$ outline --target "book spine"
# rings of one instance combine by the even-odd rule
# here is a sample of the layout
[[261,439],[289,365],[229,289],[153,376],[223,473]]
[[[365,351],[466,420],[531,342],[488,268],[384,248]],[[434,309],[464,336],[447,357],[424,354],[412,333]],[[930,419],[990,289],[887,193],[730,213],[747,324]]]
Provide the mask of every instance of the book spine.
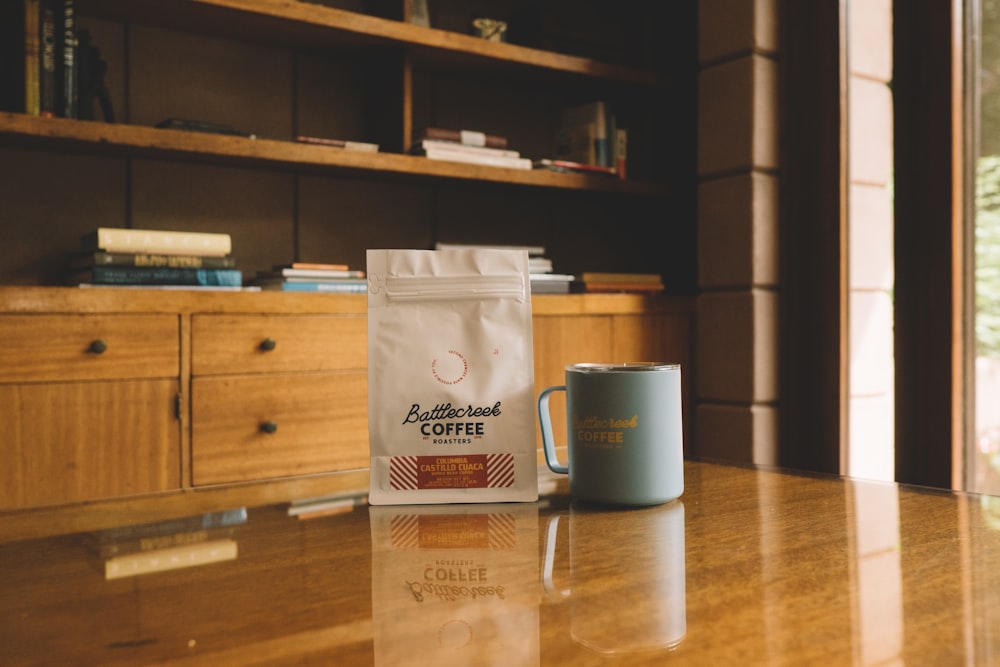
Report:
[[379,152],[379,145],[375,143],[358,141],[325,138],[300,135],[296,137],[296,142],[340,148],[347,150],[366,152]]
[[76,13],[75,0],[62,0],[62,6],[61,29],[59,45],[61,59],[60,80],[60,109],[62,117],[71,118],[76,118],[78,114],[77,108],[78,102],[78,74],[75,61],[76,51]]
[[57,71],[57,15],[55,0],[41,0],[40,31],[40,56],[41,60],[40,75],[40,115],[47,117],[52,117],[56,115],[57,107],[57,87],[56,83]]
[[609,282],[627,282],[658,283],[662,283],[662,278],[660,274],[652,273],[634,273],[594,272],[583,272],[580,277],[584,282],[596,282],[600,283]]
[[105,561],[105,579],[114,579],[213,563],[234,560],[237,556],[237,541],[230,539],[221,539],[196,544],[124,555],[110,558]]
[[40,0],[25,0],[24,65],[24,75],[25,113],[32,115],[39,115],[41,111],[40,100],[40,73],[41,69],[40,24]]
[[93,284],[174,285],[219,286],[242,286],[242,272],[235,269],[218,269],[162,268],[95,266],[87,272]]
[[280,270],[280,275],[289,278],[303,278],[307,279],[312,278],[339,279],[357,279],[365,277],[365,271],[354,269],[333,270],[319,269],[320,270],[307,269],[284,268]]
[[275,270],[280,270],[286,268],[296,269],[327,270],[348,270],[349,266],[346,264],[322,263],[304,262],[294,262],[289,265],[280,265],[274,266]]
[[614,168],[565,160],[557,160],[542,159],[534,162],[532,166],[562,173],[590,173],[609,174],[613,175],[617,173]]
[[85,548],[99,556],[105,558],[140,552],[193,544],[204,542],[216,537],[233,537],[236,531],[235,527],[226,527],[179,532],[166,535],[144,537],[136,539],[107,542],[103,542],[98,539],[84,535],[83,540]]
[[490,166],[529,170],[533,167],[531,160],[526,158],[515,158],[499,156],[473,154],[441,149],[427,149],[424,154],[429,159],[460,162]]
[[627,177],[627,130],[623,128],[616,128],[616,148],[615,157],[616,161],[615,168],[620,179],[625,180]]
[[343,282],[339,283],[333,282],[328,283],[316,282],[286,282],[264,285],[261,289],[270,290],[309,292],[356,293],[366,293],[368,289],[367,283],[363,281],[356,282]]
[[564,125],[558,129],[555,140],[555,153],[558,160],[583,165],[597,166],[595,150],[596,146],[595,125],[590,123],[571,125]]
[[222,256],[231,254],[231,235],[222,233],[186,232],[101,227],[82,237],[83,247],[113,252],[135,253],[140,252],[158,254],[185,255]]
[[433,139],[424,139],[414,146],[413,152],[417,153],[421,153],[427,150],[448,150],[466,153],[516,158],[520,157],[520,152],[515,150],[509,149],[493,148],[482,146],[476,146],[452,141]]
[[185,268],[203,268],[214,269],[235,268],[236,264],[235,258],[229,256],[169,255],[142,253],[127,253],[105,252],[101,251],[86,255],[81,262],[77,263],[74,268],[88,268],[92,266],[152,267]]
[[545,254],[546,250],[544,246],[538,245],[521,245],[499,244],[470,244],[446,242],[438,241],[433,248],[436,250],[454,250],[485,249],[512,250],[526,252],[529,256],[529,262],[534,258],[542,258]]
[[596,293],[599,292],[605,293],[610,292],[639,292],[650,293],[663,291],[665,288],[663,284],[642,282],[583,282],[584,291]]
[[475,131],[433,127],[426,127],[422,134],[422,138],[452,141],[468,145],[496,148],[506,148],[508,144],[507,138],[503,136]]
[[107,529],[97,532],[94,538],[101,544],[108,544],[124,541],[138,540],[148,537],[154,537],[170,535],[178,533],[244,525],[247,521],[248,514],[245,507],[206,513],[204,514],[146,524],[130,525]]

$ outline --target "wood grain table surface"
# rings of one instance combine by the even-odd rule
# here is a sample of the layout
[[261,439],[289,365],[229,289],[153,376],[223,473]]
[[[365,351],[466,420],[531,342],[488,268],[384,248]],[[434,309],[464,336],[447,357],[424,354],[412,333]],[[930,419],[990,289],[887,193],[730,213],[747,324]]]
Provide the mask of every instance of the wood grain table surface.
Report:
[[543,476],[538,503],[369,507],[362,492],[303,506],[281,502],[139,524],[123,504],[116,525],[75,533],[5,540],[0,516],[0,665],[630,665],[1000,665],[1000,498],[688,460],[683,497],[671,503],[647,508],[613,509],[581,505],[568,497],[565,481]]

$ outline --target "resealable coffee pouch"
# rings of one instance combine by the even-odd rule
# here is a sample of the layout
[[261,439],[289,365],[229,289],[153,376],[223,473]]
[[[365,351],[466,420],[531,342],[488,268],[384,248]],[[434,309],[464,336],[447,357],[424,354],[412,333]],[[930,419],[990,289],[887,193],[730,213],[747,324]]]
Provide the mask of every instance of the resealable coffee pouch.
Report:
[[530,288],[527,253],[519,250],[474,248],[441,250],[376,249],[367,251],[368,301],[368,415],[371,458],[369,500],[372,505],[524,501],[538,500]]

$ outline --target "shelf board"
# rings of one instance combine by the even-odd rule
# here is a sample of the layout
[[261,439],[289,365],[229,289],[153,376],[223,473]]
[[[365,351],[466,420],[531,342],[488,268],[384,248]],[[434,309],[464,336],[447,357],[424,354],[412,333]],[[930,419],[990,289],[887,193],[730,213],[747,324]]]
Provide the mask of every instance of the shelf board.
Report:
[[368,153],[280,140],[223,135],[131,125],[57,118],[45,118],[23,114],[0,113],[0,141],[3,145],[129,157],[178,160],[246,167],[260,167],[303,172],[336,173],[384,179],[424,179],[490,183],[650,196],[667,195],[666,186],[656,183],[625,181],[602,175],[563,174],[540,170],[523,170],[432,160],[422,157],[389,153]]
[[[93,313],[112,312],[143,313],[273,313],[328,314],[365,316],[367,312],[367,296],[362,294],[308,293],[275,291],[173,290],[105,287],[25,286],[0,285],[0,313],[67,312]],[[696,301],[694,296],[623,294],[532,294],[532,314],[538,316],[604,315],[689,315],[695,313]]]
[[666,82],[660,73],[507,43],[487,41],[470,35],[435,29],[295,0],[80,0],[78,12],[85,15],[175,29],[303,48],[328,49],[339,46],[351,47],[404,48],[415,58],[452,66],[486,68],[517,67],[562,74],[572,74],[618,84],[654,88],[665,86]]

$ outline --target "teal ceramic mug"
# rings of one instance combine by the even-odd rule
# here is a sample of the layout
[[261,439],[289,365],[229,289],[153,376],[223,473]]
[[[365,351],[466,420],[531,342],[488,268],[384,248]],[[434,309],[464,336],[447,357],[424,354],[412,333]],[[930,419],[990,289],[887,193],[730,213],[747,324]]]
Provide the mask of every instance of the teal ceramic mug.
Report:
[[[538,395],[538,408],[546,463],[553,472],[568,474],[571,496],[586,501],[617,505],[652,505],[667,502],[682,495],[684,487],[681,370],[678,364],[644,362],[616,364],[583,363],[566,366],[565,385],[548,387]],[[556,391],[566,391],[566,405],[568,466],[559,462],[553,437],[549,398]]]

